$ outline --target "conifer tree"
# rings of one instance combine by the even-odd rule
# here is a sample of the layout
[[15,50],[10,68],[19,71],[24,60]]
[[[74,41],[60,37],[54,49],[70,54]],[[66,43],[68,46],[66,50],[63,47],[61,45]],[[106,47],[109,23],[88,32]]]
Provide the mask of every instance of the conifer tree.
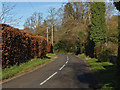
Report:
[[92,23],[90,34],[90,39],[94,41],[95,45],[104,43],[105,41],[106,36],[105,33],[105,2],[93,2],[91,8],[91,25]]

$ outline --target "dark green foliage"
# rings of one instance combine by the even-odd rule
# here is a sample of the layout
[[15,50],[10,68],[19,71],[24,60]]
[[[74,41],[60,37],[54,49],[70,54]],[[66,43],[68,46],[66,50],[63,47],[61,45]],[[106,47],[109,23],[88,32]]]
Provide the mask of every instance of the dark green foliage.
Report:
[[[118,29],[109,29],[109,33],[108,31],[106,39],[108,43],[108,41],[115,43],[118,43]],[[116,32],[117,32],[117,33],[116,34]]]
[[59,48],[59,47],[58,43],[54,43],[54,47],[53,45],[54,49],[54,50],[58,50]]
[[112,50],[110,49],[105,49],[101,51],[98,55],[98,60],[103,62],[107,62],[105,61],[109,62],[110,62],[110,61],[112,54]]
[[70,43],[66,40],[60,40],[59,42],[55,43],[54,42],[54,47],[53,45],[55,52],[73,52],[75,54],[79,54],[80,52],[80,47],[81,49],[80,44],[81,43],[76,42],[75,46],[71,45],[73,44],[67,44]]
[[60,41],[56,43],[55,43],[53,47],[54,47],[54,51],[55,50],[67,51],[66,45],[66,41],[61,41],[63,40]]
[[82,47],[79,41],[77,41],[76,44],[77,50],[76,48],[75,53],[76,55],[81,54],[81,49]]
[[116,8],[116,9],[120,11],[120,1],[118,2],[114,2],[114,4]]
[[90,39],[88,36],[87,42],[85,44],[85,54],[88,56],[92,58],[94,57],[94,51],[95,43],[91,40]]
[[94,53],[96,58],[98,58],[99,53],[103,51],[103,50],[107,48],[105,44],[98,44],[100,45],[96,45],[95,48],[95,52]]
[[105,41],[106,36],[105,33],[105,3],[103,2],[94,2],[93,4],[92,2],[91,11],[91,15],[92,13],[91,18],[91,22],[92,24],[90,33],[91,35],[90,34],[90,39],[94,41],[96,45],[97,44],[104,43]]

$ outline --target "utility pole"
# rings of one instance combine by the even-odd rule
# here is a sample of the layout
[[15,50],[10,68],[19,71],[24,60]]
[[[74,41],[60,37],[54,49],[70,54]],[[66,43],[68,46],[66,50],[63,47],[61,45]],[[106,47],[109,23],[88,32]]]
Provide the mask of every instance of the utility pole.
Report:
[[52,29],[51,40],[53,46],[54,36],[54,26],[52,24]]
[[47,28],[47,43],[48,41],[48,26]]

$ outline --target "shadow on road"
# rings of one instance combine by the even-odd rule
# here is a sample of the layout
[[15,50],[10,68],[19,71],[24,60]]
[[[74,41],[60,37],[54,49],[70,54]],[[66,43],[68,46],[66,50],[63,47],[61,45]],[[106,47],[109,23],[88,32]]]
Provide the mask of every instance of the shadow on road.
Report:
[[98,79],[99,85],[98,83],[99,87],[100,87],[107,88],[105,87],[119,88],[120,88],[120,84],[119,86],[120,82],[120,74],[117,70],[115,65],[107,65],[109,66],[104,66],[105,70],[100,70],[95,73],[96,76],[100,76],[96,78],[98,78]]
[[110,87],[114,88],[118,88],[119,90],[120,86],[119,83],[120,85],[120,72],[118,72],[115,65],[110,65],[108,66],[104,66],[105,70],[100,70],[94,73],[92,72],[86,72],[85,69],[81,69],[85,72],[82,74],[80,74],[81,70],[80,69],[76,69],[76,73],[75,71],[76,76],[80,83],[81,82],[89,84],[89,88],[95,89],[106,88],[107,87],[112,88]]
[[75,83],[79,86],[81,83],[88,84],[88,87],[92,89],[101,88],[99,87],[97,82],[98,82],[93,72],[90,71],[87,67],[88,67],[85,63],[81,64],[77,63],[73,63],[73,67],[72,65],[73,69],[72,67],[73,71],[76,71],[74,72],[75,76],[75,80],[76,78],[78,82]]
[[[104,70],[102,69],[97,70],[99,71],[93,72],[87,68],[89,68],[90,67],[86,64],[85,64],[83,60],[79,60],[81,61],[78,63],[78,59],[76,58],[73,59],[77,62],[72,63],[70,66],[73,70],[74,71],[75,79],[78,79],[76,80],[80,82],[77,82],[78,86],[81,82],[82,83],[88,84],[89,88],[94,89],[106,88],[107,87],[120,88],[120,72],[117,71],[115,64],[111,65],[105,65],[102,67],[106,68]],[[115,63],[114,60],[113,63]],[[116,58],[115,56],[114,58]]]

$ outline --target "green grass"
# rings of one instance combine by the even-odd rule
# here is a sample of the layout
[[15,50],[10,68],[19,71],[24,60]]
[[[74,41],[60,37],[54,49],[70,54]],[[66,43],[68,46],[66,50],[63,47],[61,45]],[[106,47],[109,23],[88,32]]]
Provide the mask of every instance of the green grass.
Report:
[[90,57],[85,55],[86,54],[79,54],[78,56],[81,58],[89,60],[90,59],[92,59]]
[[82,58],[88,58],[83,54],[79,54],[78,56]]
[[31,61],[23,63],[20,65],[19,66],[15,65],[9,68],[6,68],[2,70],[2,80],[4,80],[12,77],[18,75],[22,73],[27,72],[36,68],[36,67],[46,63],[52,60],[53,60],[56,55],[54,54],[48,54],[46,55],[52,57],[50,59],[46,58],[42,59],[36,58],[31,60]]
[[49,53],[45,56],[56,56],[56,54],[54,53]]
[[[85,61],[91,66],[91,70],[94,72],[96,77],[97,77],[98,81],[98,85],[100,88],[101,89],[111,89],[120,88],[120,84],[119,86],[120,82],[120,74],[117,69],[115,64],[114,64],[110,62],[99,62],[98,59],[93,58]],[[86,56],[84,55],[78,55],[82,58],[86,58]]]
[[74,55],[74,53],[70,52],[56,52],[56,54],[61,54],[70,55]]

